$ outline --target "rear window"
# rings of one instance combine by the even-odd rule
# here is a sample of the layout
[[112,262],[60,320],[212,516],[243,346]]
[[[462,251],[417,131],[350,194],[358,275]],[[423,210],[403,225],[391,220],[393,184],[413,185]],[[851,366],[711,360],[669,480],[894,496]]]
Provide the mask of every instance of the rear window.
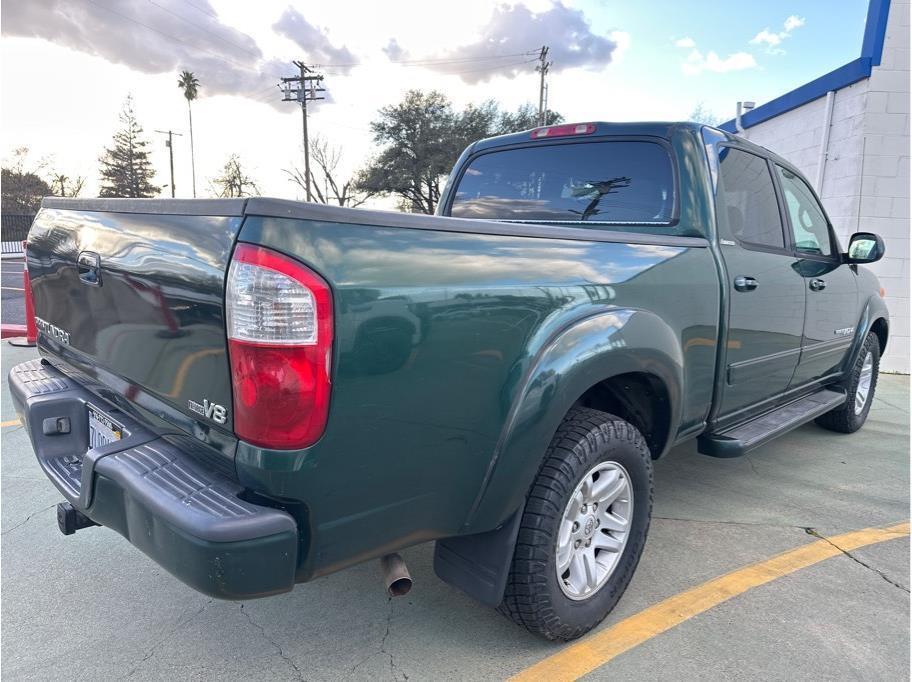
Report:
[[450,210],[452,216],[466,218],[542,222],[584,222],[598,224],[669,225],[673,221],[675,204],[674,179],[670,156],[661,144],[645,141],[607,141],[597,142],[529,146],[486,153],[472,159],[459,181]]

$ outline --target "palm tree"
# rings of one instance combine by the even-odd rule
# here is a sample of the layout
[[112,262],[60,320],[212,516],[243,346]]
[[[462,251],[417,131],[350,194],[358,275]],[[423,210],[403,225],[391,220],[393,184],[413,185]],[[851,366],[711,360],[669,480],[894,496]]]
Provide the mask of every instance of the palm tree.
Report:
[[192,178],[193,196],[196,197],[195,173],[195,163],[193,133],[192,115],[191,102],[197,98],[200,83],[192,72],[185,70],[180,73],[178,83],[178,87],[182,88],[184,95],[187,100],[188,106],[189,127],[190,131]]

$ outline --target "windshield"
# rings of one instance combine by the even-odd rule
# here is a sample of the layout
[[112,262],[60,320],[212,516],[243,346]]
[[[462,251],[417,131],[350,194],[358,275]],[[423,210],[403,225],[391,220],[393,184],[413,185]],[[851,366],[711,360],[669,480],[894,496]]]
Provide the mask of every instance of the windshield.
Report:
[[674,181],[670,157],[661,144],[645,141],[604,141],[569,144],[537,145],[485,153],[470,162],[457,186],[450,213],[453,217],[540,222],[579,222],[618,224],[666,225],[672,222],[674,214]]

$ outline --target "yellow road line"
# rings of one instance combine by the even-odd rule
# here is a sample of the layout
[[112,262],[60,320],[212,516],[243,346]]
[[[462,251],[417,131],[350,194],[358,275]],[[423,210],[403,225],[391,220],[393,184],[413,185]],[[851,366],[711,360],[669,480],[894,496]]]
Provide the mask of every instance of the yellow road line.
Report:
[[20,425],[20,421],[17,417],[17,419],[6,421],[0,422],[0,428],[3,428],[13,426]]
[[608,628],[567,647],[512,677],[513,682],[540,680],[551,682],[576,679],[596,669],[623,653],[699,614],[749,590],[847,551],[910,535],[910,525],[908,521],[885,528],[871,528],[847,533],[813,542],[727,574],[669,598]]

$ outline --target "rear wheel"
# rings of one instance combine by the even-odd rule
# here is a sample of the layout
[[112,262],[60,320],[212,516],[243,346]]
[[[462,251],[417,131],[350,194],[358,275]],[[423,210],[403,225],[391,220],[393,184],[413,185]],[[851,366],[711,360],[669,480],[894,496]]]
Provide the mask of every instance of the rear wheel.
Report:
[[875,333],[869,333],[844,384],[847,394],[846,401],[839,407],[823,415],[816,420],[817,424],[829,430],[845,433],[852,433],[860,429],[866,420],[873,401],[879,371],[880,349],[879,341]]
[[618,417],[592,409],[576,408],[568,414],[553,439],[527,501],[501,611],[517,623],[551,640],[571,640],[584,634],[603,620],[621,597],[637,566],[647,535],[653,499],[652,458],[640,431]]

